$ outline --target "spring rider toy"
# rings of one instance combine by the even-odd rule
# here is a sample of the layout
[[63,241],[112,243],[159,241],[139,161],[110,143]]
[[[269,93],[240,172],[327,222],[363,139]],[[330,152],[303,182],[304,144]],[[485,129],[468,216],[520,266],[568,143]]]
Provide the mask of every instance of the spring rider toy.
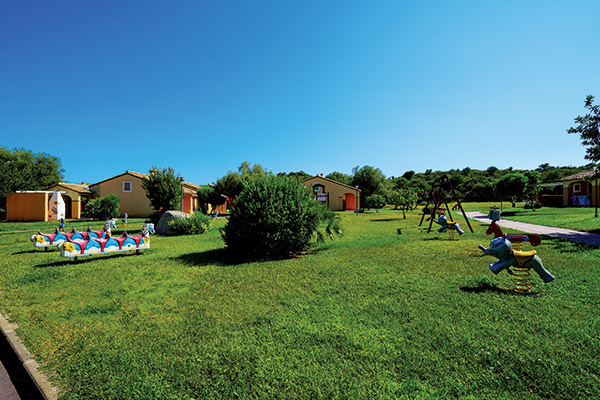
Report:
[[[514,275],[514,292],[526,294],[531,292],[531,287],[529,271],[533,268],[544,282],[548,283],[556,278],[544,268],[542,261],[535,250],[527,251],[521,251],[521,245],[523,241],[529,241],[532,245],[536,246],[540,243],[541,239],[535,235],[503,235],[500,230],[500,234],[490,241],[490,247],[486,248],[481,245],[477,246],[486,254],[491,255],[499,259],[488,267],[496,275],[503,270],[506,269],[509,274]],[[489,218],[493,220],[491,226],[499,228],[495,222],[500,219],[500,212],[495,210],[491,210]],[[492,229],[493,233],[497,234],[496,229]],[[515,248],[514,250],[511,242],[515,243]],[[509,268],[514,266],[514,272]],[[488,229],[488,234],[492,232]]]
[[441,233],[449,231],[452,240],[456,239],[455,238],[455,232],[458,232],[460,236],[465,233],[460,227],[459,222],[449,221],[445,214],[443,212],[439,212],[437,221],[434,218],[434,222],[442,226],[436,231]]
[[[486,254],[495,256],[498,260],[489,266],[490,270],[495,274],[497,274],[506,268],[509,274],[513,274],[509,267],[514,267],[517,269],[528,269],[533,268],[545,283],[550,282],[556,278],[548,271],[544,267],[541,259],[537,255],[535,250],[527,251],[522,251],[512,250],[512,246],[509,240],[502,237],[498,237],[491,240],[489,249],[479,244],[478,247]],[[527,293],[530,291],[530,287],[528,287]],[[519,291],[517,287],[514,291]]]

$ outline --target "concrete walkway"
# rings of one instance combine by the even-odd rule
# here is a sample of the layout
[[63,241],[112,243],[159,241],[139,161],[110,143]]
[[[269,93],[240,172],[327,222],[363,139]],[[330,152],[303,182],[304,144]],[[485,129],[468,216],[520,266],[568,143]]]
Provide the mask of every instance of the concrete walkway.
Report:
[[[574,230],[537,225],[507,220],[501,220],[496,222],[499,226],[513,229],[528,233],[543,235],[554,237],[558,237],[572,241],[585,243],[597,246],[600,246],[600,234],[576,231]],[[467,217],[485,224],[490,224],[491,222],[487,215],[479,212],[466,212]]]

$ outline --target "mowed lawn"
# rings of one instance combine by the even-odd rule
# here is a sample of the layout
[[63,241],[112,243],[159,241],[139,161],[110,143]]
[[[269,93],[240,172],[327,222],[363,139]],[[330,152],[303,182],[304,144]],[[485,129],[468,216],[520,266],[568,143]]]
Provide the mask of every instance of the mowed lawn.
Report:
[[512,281],[506,271],[495,277],[487,267],[496,259],[483,255],[476,245],[490,245],[484,226],[471,221],[476,233],[470,233],[463,219],[458,219],[466,233],[454,242],[446,235],[419,226],[420,214],[416,211],[403,220],[401,211],[385,210],[374,212],[341,214],[345,236],[318,246],[302,258],[236,264],[229,259],[217,229],[227,222],[219,218],[210,233],[196,236],[166,237],[152,236],[151,247],[144,255],[86,257],[77,262],[61,258],[58,251],[35,250],[29,240],[30,233],[0,233],[0,309],[21,327],[17,331],[66,399],[222,399],[245,398],[278,399],[428,399],[449,398],[472,399],[578,399],[600,397],[600,249],[545,237],[537,250],[546,268],[558,278],[546,285],[532,272],[536,297],[511,294]]

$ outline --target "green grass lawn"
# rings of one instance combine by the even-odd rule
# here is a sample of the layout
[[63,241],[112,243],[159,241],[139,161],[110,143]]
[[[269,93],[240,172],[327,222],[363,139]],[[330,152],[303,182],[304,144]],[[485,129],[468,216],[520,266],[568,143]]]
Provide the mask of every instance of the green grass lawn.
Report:
[[413,399],[580,399],[600,397],[600,324],[599,319],[600,249],[544,237],[537,250],[546,268],[558,278],[546,285],[533,273],[536,296],[511,295],[512,280],[508,274],[493,275],[487,267],[495,258],[482,256],[477,244],[489,245],[484,226],[472,221],[474,235],[459,218],[466,234],[451,242],[448,234],[428,233],[419,224],[420,214],[416,211],[403,220],[401,211],[385,210],[374,212],[341,214],[345,236],[314,248],[307,256],[285,260],[234,264],[227,256],[217,228],[225,225],[225,219],[216,220],[213,231],[199,236],[166,237],[152,236],[151,248],[142,255],[107,255],[81,258],[79,262],[61,258],[58,251],[36,251],[28,239],[31,233],[0,233],[0,309],[21,327],[17,331],[67,399],[230,399],[234,398]]

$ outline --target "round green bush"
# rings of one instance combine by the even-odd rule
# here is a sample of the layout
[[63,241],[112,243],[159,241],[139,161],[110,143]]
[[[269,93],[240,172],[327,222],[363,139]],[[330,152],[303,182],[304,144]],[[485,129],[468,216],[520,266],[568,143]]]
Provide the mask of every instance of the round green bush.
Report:
[[175,218],[168,222],[169,228],[173,235],[190,235],[206,233],[211,230],[211,221],[210,217],[200,212],[195,212],[187,218]]
[[254,259],[275,259],[288,257],[306,250],[315,233],[322,237],[317,230],[322,222],[329,222],[327,231],[331,235],[331,228],[341,233],[337,224],[338,219],[333,212],[315,200],[312,193],[301,184],[294,180],[283,177],[265,176],[247,183],[230,210],[230,216],[226,226],[222,229],[221,233],[228,250],[237,256]]

